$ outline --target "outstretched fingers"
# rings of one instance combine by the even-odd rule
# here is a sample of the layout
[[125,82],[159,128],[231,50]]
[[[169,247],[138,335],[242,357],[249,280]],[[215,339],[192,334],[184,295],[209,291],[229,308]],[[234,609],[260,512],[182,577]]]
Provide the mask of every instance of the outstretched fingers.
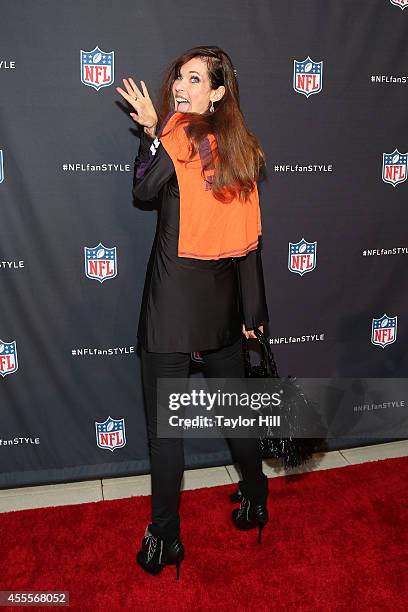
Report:
[[146,85],[144,81],[142,80],[141,79],[142,90],[143,88],[143,93],[146,98],[150,100],[150,96]]
[[137,86],[133,79],[130,77],[129,76],[129,81],[131,85],[135,96],[141,98],[143,97],[143,95],[139,88]]
[[128,101],[136,110],[135,102],[143,99],[143,94],[136,85],[132,78],[127,79],[123,78],[124,87],[126,88],[126,92],[122,87],[116,87],[117,92],[121,94],[124,99]]
[[130,103],[133,107],[135,102],[134,95],[130,95],[121,88],[120,87],[116,87],[117,92],[128,102]]
[[135,98],[137,95],[130,83],[130,78],[129,81],[126,79],[124,78],[122,79],[125,86],[128,94],[133,98]]

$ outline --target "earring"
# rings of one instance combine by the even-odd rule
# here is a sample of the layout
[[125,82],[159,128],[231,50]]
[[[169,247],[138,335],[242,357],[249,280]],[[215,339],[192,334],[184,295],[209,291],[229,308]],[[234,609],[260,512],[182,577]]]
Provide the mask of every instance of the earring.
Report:
[[211,104],[209,110],[212,114],[214,111],[214,106],[213,101],[211,101]]

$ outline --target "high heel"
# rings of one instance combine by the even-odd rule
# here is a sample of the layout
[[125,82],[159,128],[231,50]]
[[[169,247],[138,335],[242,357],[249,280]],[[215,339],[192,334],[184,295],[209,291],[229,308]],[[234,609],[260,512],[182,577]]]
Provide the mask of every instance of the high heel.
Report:
[[166,565],[176,564],[176,579],[179,580],[181,563],[184,558],[184,547],[178,535],[170,541],[169,541],[159,535],[155,536],[147,526],[143,537],[141,550],[137,554],[137,563],[146,571],[152,575],[156,575],[160,573]]
[[182,560],[178,559],[175,561],[176,567],[176,576],[177,580],[179,579],[179,575],[181,563],[181,561]]
[[235,527],[244,531],[258,527],[258,543],[261,543],[262,530],[269,521],[269,517],[267,507],[268,488],[266,476],[258,490],[255,490],[253,485],[249,487],[244,481],[240,481],[239,485],[239,489],[235,494],[235,499],[240,496],[240,507],[233,510],[231,516]]
[[263,524],[259,522],[258,525],[258,543],[261,543],[261,534],[262,530],[266,523],[263,523]]

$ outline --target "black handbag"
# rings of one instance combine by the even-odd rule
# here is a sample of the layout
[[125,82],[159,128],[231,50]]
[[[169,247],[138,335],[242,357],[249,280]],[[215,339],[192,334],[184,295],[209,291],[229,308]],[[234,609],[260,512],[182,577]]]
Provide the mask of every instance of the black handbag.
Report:
[[[324,438],[317,438],[299,437],[302,431],[302,414],[310,414],[312,410],[316,421],[317,415],[315,403],[306,397],[295,377],[280,378],[275,360],[268,340],[260,330],[253,329],[261,349],[261,360],[259,364],[252,366],[248,345],[248,341],[243,335],[243,349],[246,378],[279,378],[283,392],[281,408],[282,417],[286,419],[287,430],[290,436],[272,435],[272,429],[266,426],[260,438],[262,458],[282,458],[285,468],[300,466],[306,463],[319,448]],[[273,411],[276,413],[276,406]]]

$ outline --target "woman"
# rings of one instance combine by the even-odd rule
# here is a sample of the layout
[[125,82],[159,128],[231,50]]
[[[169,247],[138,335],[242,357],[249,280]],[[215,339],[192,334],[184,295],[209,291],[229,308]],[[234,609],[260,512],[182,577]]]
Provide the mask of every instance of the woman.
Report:
[[[126,90],[116,89],[135,110],[129,114],[141,127],[140,146],[135,162],[133,193],[135,200],[148,201],[159,199],[158,229],[144,291],[138,333],[141,344],[141,362],[150,450],[152,487],[152,522],[147,526],[136,561],[149,573],[158,574],[166,564],[176,564],[178,577],[184,548],[180,538],[179,491],[184,469],[183,438],[161,438],[157,437],[156,386],[158,377],[187,378],[189,371],[191,352],[200,352],[204,360],[206,375],[213,377],[244,377],[242,335],[255,338],[254,328],[262,329],[269,319],[265,296],[259,240],[261,229],[257,180],[264,161],[263,153],[255,138],[247,129],[240,109],[237,78],[230,57],[218,47],[195,47],[182,54],[169,67],[161,90],[159,113],[156,112],[144,81],[141,92],[132,79],[123,79]],[[263,473],[259,439],[229,439],[232,452],[241,469],[240,506],[232,512],[233,524],[240,529],[258,528],[260,541],[261,530],[268,520],[267,507],[268,481]]]

